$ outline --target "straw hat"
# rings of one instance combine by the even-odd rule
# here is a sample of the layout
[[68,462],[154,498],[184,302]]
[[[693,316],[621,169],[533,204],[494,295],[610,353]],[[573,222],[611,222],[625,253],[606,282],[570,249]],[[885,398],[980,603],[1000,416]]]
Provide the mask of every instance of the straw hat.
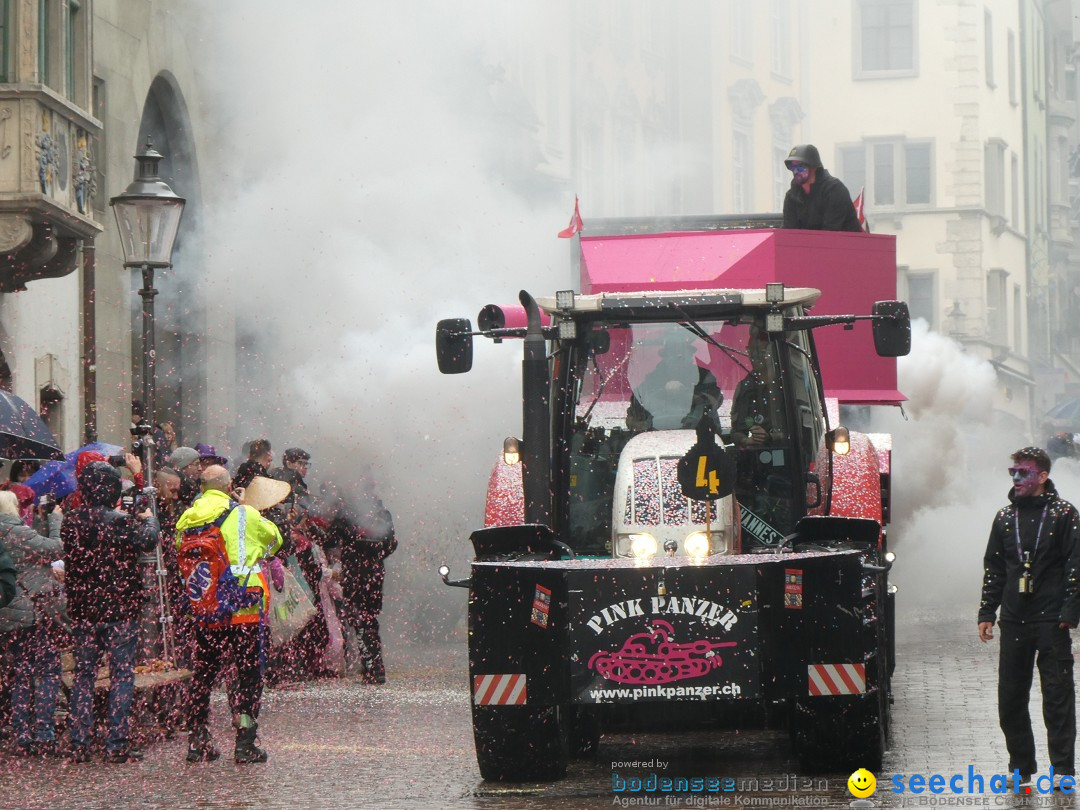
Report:
[[289,495],[291,488],[287,482],[256,475],[245,489],[243,496],[240,500],[240,504],[249,505],[261,512],[274,506],[281,502]]

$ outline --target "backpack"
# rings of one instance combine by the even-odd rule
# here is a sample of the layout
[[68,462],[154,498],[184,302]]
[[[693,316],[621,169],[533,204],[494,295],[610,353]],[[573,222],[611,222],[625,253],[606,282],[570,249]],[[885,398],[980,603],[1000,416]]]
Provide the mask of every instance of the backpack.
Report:
[[[242,583],[233,571],[228,558],[221,527],[238,504],[230,501],[229,507],[213,522],[185,529],[178,552],[178,564],[193,615],[198,620],[213,623],[227,621],[236,611],[261,603],[262,597],[261,589],[248,590],[247,582],[251,574],[249,570]],[[246,560],[245,530],[246,526],[246,510],[241,508],[238,514],[238,531],[240,561]]]

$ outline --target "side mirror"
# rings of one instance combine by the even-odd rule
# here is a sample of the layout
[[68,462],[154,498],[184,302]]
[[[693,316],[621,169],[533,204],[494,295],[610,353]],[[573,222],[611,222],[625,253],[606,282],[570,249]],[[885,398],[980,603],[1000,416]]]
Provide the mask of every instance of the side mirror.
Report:
[[438,322],[436,334],[436,351],[439,370],[445,374],[465,373],[471,370],[473,357],[473,343],[471,322],[467,319],[445,319]]
[[906,356],[910,351],[911,339],[910,316],[906,301],[879,301],[874,304],[872,312],[874,317],[873,330],[875,348],[878,355],[884,357],[895,357]]

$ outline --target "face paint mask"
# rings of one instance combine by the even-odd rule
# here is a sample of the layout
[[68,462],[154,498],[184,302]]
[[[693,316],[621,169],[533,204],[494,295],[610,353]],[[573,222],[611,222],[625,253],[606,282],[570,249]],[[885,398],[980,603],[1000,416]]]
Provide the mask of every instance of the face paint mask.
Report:
[[1040,471],[1034,467],[1019,466],[1015,467],[1010,467],[1008,471],[1013,482],[1015,492],[1016,496],[1025,497],[1033,495],[1038,489],[1040,485]]
[[809,167],[804,164],[796,164],[798,163],[789,165],[789,170],[791,170],[795,181],[800,184],[804,183],[809,179],[810,171]]

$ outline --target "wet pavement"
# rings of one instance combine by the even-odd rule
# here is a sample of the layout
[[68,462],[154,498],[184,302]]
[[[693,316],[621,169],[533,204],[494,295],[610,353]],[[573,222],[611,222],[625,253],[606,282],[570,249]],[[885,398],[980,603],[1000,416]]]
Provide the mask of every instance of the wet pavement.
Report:
[[[271,755],[268,764],[239,767],[230,762],[231,740],[223,695],[215,694],[212,712],[213,732],[227,755],[215,763],[185,764],[184,735],[147,746],[144,762],[110,766],[97,761],[78,765],[56,759],[27,761],[0,752],[0,807],[201,807],[500,808],[508,810],[626,806],[693,807],[852,807],[845,774],[800,776],[785,731],[767,731],[605,736],[595,759],[572,761],[566,780],[551,784],[503,785],[482,782],[476,767],[471,732],[464,643],[438,643],[390,653],[387,685],[364,685],[357,679],[327,680],[267,690],[259,735]],[[1006,759],[996,716],[996,646],[979,643],[971,615],[937,611],[905,615],[899,620],[892,736],[878,791],[870,799],[875,806],[1071,807],[1080,802],[1061,793],[1044,796],[996,795],[989,792],[989,776],[1003,771]],[[638,793],[636,803],[624,802],[631,794],[613,792],[613,775],[646,779],[653,771],[662,775],[730,779],[731,789],[689,794]],[[969,766],[985,777],[987,794],[941,793],[893,794],[891,778],[962,774],[965,791]],[[1033,691],[1032,716],[1041,717],[1037,685]],[[1046,764],[1045,741],[1039,741],[1039,764]],[[652,763],[650,767],[627,767],[627,762]]]

